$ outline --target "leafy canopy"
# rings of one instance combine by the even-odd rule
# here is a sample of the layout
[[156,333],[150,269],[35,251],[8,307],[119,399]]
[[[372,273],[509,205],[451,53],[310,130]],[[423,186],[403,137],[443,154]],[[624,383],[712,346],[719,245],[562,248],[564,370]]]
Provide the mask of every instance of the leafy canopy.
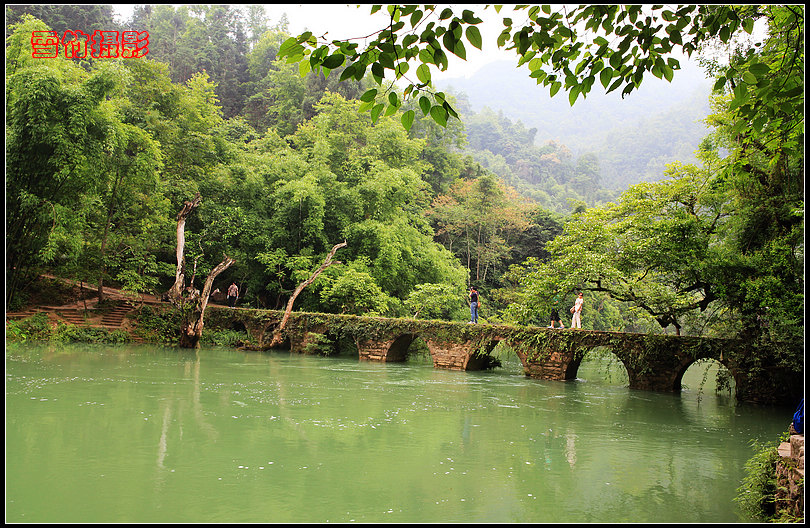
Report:
[[[692,55],[709,41],[716,40],[727,43],[740,31],[752,34],[755,22],[769,6],[702,6],[620,5],[540,6],[516,5],[515,12],[521,14],[522,24],[503,16],[503,28],[497,39],[497,47],[516,51],[519,66],[526,64],[537,83],[548,87],[552,96],[564,88],[572,105],[580,96],[585,97],[597,81],[609,92],[620,89],[623,96],[638,88],[647,73],[670,81],[680,65],[676,54]],[[362,48],[350,39],[321,41],[310,31],[288,38],[280,47],[278,57],[299,65],[302,74],[317,70],[326,74],[342,66],[341,79],[362,79],[369,71],[379,87],[367,90],[361,97],[364,111],[370,111],[374,121],[382,115],[391,115],[403,106],[402,98],[416,100],[422,113],[445,127],[449,117],[459,117],[444,93],[432,89],[432,68],[446,71],[450,53],[466,61],[468,45],[481,50],[484,44],[479,27],[483,22],[472,10],[424,5],[386,5],[390,21]],[[764,66],[752,64],[751,77],[746,82],[757,84],[765,72]],[[415,110],[406,110],[401,117],[402,125],[408,130],[414,121]],[[401,97],[393,88],[393,83],[384,81],[392,81],[405,85]],[[382,10],[383,6],[371,6],[371,14]],[[744,104],[742,91],[734,95]],[[726,78],[720,78],[717,83],[726,84]],[[494,6],[499,14],[503,6]]]

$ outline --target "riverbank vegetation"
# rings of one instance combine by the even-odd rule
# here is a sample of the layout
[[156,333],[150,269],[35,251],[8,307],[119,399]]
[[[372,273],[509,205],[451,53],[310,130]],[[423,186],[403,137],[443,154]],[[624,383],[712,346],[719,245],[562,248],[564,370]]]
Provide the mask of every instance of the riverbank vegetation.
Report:
[[[600,46],[578,67],[569,62],[582,51],[553,14],[531,9],[535,25],[560,33],[556,44],[514,35],[504,36],[548,88],[568,93],[573,102],[601,83],[606,89],[637,86],[645,74],[668,78],[678,71],[670,50],[717,52],[704,63],[716,81],[710,135],[695,147],[698,164],[673,163],[659,181],[634,184],[620,194],[600,187],[597,160],[592,156],[571,157],[564,145],[532,146],[532,132],[500,115],[465,113],[463,102],[431,92],[426,82],[419,97],[384,80],[394,72],[384,61],[395,52],[380,41],[379,62],[337,46],[288,35],[284,20],[272,27],[255,5],[244,12],[230,6],[160,6],[137,6],[130,28],[150,32],[149,56],[141,59],[43,59],[31,57],[32,31],[113,28],[111,12],[100,6],[29,6],[40,18],[8,6],[6,81],[7,310],[22,306],[31,280],[45,271],[99,285],[114,284],[134,294],[168,292],[175,275],[175,214],[181,205],[200,193],[200,206],[186,226],[186,257],[191,278],[207,276],[225,254],[236,260],[213,287],[238,282],[242,306],[280,309],[336,242],[346,240],[339,265],[330,266],[297,298],[296,309],[319,312],[465,320],[468,285],[479,287],[484,321],[543,325],[556,298],[565,316],[577,290],[587,292],[584,328],[792,341],[803,339],[803,62],[803,6],[703,6],[696,13],[656,12],[650,20],[664,27],[668,38],[650,41],[642,31],[616,47]],[[475,16],[449,11],[431,19],[433,49],[462,54],[462,38],[438,28],[467,28],[466,43],[477,44]],[[604,31],[613,31],[643,14],[610,6],[609,12],[581,11],[582,21],[602,20]],[[502,157],[484,168],[468,150],[499,143]],[[767,37],[753,42],[731,38],[751,33],[754,21],[767,24]],[[569,61],[557,71],[541,68],[552,56]],[[443,64],[440,53],[416,54],[427,64]],[[803,369],[803,358],[790,356],[782,360],[793,369]],[[383,36],[409,31],[395,22]],[[634,42],[649,52],[649,61],[630,45]],[[400,43],[416,44],[413,31]]]
[[[772,443],[763,443],[753,442],[752,447],[754,454],[745,464],[746,476],[737,491],[737,495],[735,499],[746,518],[762,522],[789,523],[804,523],[804,518],[801,513],[797,516],[791,504],[784,500],[784,490],[780,493],[777,475],[777,464],[779,460],[778,446],[780,442]],[[789,442],[789,433],[782,434],[781,442]],[[778,500],[781,495],[782,501]]]

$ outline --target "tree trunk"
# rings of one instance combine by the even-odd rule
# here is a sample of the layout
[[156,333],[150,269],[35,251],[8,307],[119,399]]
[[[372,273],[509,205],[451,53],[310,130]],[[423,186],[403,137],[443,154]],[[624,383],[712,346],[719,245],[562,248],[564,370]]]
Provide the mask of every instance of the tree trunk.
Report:
[[177,262],[176,277],[175,282],[168,292],[169,299],[174,303],[180,302],[184,285],[185,262],[184,259],[185,235],[185,227],[186,219],[190,213],[200,205],[201,197],[198,192],[191,202],[186,201],[183,207],[177,216],[177,225],[176,229],[177,237],[176,258]]
[[182,348],[199,348],[204,324],[204,316],[214,279],[223,271],[235,263],[235,259],[225,255],[223,261],[214,268],[209,274],[205,281],[202,294],[198,295],[193,289],[189,300],[195,303],[194,311],[185,318],[182,324],[181,334],[179,345]]
[[191,202],[185,202],[183,207],[177,216],[177,245],[176,254],[177,262],[176,279],[168,294],[169,299],[180,311],[182,315],[181,332],[179,342],[180,348],[198,348],[204,325],[204,316],[214,279],[223,271],[235,263],[235,259],[225,255],[222,261],[209,274],[205,281],[202,294],[193,289],[193,284],[185,288],[185,262],[184,258],[185,236],[185,225],[187,217],[199,206],[201,198],[198,192]]
[[334,246],[321,266],[306,280],[298,286],[288,301],[284,315],[278,328],[274,331],[272,340],[265,348],[271,348],[279,346],[283,340],[282,333],[286,325],[293,307],[294,301],[304,288],[313,282],[318,276],[321,273],[333,263],[340,263],[340,261],[331,261],[334,255],[338,249],[347,246],[347,241]]

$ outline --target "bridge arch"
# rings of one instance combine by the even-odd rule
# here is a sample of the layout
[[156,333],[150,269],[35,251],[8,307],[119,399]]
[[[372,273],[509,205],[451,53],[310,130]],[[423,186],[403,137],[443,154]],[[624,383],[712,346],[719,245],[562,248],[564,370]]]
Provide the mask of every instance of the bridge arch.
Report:
[[359,359],[366,360],[388,362],[406,362],[412,354],[414,347],[421,347],[430,351],[430,355],[433,355],[429,343],[419,333],[409,332],[394,332],[382,339],[378,338],[372,339],[365,338],[361,336],[354,336],[354,342],[358,351]]
[[475,352],[469,358],[465,366],[465,370],[487,370],[501,365],[501,360],[492,353],[500,346],[512,349],[508,341],[509,340],[496,336],[481,341]]
[[411,344],[418,338],[418,334],[403,334],[396,338],[391,342],[385,355],[387,362],[402,362],[406,361]]
[[612,345],[600,345],[591,348],[580,354],[575,354],[573,360],[568,364],[565,374],[565,380],[582,379],[589,381],[604,381],[612,385],[618,382],[626,387],[629,383],[629,372],[622,357],[614,350]]
[[681,371],[677,373],[673,389],[674,393],[680,391],[685,388],[690,389],[703,390],[704,385],[719,392],[728,390],[730,395],[736,393],[736,382],[734,373],[724,361],[718,358],[706,357],[700,357],[686,365]]

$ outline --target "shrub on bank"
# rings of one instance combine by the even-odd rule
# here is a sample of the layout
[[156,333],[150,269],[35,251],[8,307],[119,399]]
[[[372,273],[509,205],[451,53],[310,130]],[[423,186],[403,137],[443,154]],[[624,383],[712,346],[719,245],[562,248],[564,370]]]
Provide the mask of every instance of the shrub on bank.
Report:
[[6,320],[6,339],[10,341],[21,342],[47,340],[53,331],[48,317],[46,313],[41,313],[19,320]]
[[179,315],[174,310],[158,309],[145,305],[134,311],[133,318],[137,323],[135,334],[147,341],[171,344],[176,344],[178,340],[178,331],[180,327]]
[[245,331],[222,329],[211,330],[206,329],[201,338],[201,343],[207,345],[219,346],[236,348],[249,339]]
[[6,340],[14,342],[45,341],[68,342],[79,342],[113,344],[130,342],[129,334],[121,330],[109,331],[103,328],[83,327],[64,323],[52,324],[46,313],[39,313],[18,321],[6,321]]
[[126,343],[130,341],[129,335],[125,332],[121,330],[110,331],[103,328],[99,328],[83,327],[69,324],[59,323],[51,337],[51,341],[66,342],[75,342],[92,343],[115,344]]

